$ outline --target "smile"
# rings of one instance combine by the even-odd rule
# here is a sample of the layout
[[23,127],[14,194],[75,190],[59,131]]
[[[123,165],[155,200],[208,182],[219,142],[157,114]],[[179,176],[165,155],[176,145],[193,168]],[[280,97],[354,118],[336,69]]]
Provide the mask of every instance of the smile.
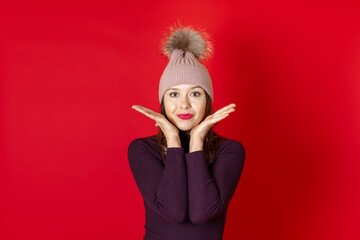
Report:
[[189,119],[193,117],[193,114],[178,114],[177,116],[182,119]]

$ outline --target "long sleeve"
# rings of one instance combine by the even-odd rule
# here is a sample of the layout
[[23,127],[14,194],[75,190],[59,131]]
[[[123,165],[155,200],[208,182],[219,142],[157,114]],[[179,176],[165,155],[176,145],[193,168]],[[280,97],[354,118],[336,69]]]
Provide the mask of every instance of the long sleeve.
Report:
[[188,178],[189,216],[190,220],[195,224],[200,224],[208,222],[222,212],[228,205],[237,187],[242,171],[245,159],[245,150],[242,144],[235,140],[230,140],[223,144],[219,149],[217,153],[217,158],[212,167],[211,171],[208,170],[203,150],[196,151],[185,154]]
[[156,149],[154,144],[150,143],[143,139],[137,138],[130,143],[128,147],[128,160],[134,178],[140,192],[144,200],[153,210],[166,219],[171,222],[183,222],[187,217],[188,198],[187,193],[187,179],[186,166],[184,158],[184,148],[168,148],[167,151],[166,162],[163,166],[160,153]]

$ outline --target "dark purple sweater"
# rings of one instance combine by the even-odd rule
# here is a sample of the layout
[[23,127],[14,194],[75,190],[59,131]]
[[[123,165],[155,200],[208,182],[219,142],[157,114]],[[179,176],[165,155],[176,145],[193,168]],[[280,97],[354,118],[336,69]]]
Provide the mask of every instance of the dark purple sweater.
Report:
[[128,161],[137,186],[144,200],[145,214],[145,231],[144,240],[222,240],[228,206],[238,184],[245,161],[245,150],[242,144],[238,141],[221,137],[220,146],[215,156],[214,162],[207,166],[203,150],[189,153],[189,142],[190,138],[189,131],[180,131],[180,138],[182,147],[167,148],[166,164],[161,154],[160,150],[156,144],[156,135],[133,140],[128,147]]

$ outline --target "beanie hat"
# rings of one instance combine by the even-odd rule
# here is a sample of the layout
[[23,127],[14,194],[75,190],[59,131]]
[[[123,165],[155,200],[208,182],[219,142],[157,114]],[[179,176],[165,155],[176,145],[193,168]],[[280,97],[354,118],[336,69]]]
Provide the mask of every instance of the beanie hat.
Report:
[[208,35],[203,31],[196,31],[190,26],[186,27],[178,26],[170,27],[170,33],[162,40],[161,51],[169,60],[169,61],[161,76],[159,86],[159,100],[160,104],[163,97],[167,89],[175,85],[184,84],[194,84],[203,88],[210,97],[213,103],[213,91],[211,78],[207,70],[200,61],[208,58],[213,53],[213,44],[208,39]]

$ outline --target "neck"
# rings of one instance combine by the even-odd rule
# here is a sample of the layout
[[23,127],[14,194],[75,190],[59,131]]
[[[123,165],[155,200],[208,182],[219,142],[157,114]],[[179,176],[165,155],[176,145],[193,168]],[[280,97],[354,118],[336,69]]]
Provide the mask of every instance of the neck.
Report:
[[190,135],[191,130],[185,131],[183,131],[179,129],[179,135],[182,147],[185,149],[185,153],[187,153],[189,151]]

